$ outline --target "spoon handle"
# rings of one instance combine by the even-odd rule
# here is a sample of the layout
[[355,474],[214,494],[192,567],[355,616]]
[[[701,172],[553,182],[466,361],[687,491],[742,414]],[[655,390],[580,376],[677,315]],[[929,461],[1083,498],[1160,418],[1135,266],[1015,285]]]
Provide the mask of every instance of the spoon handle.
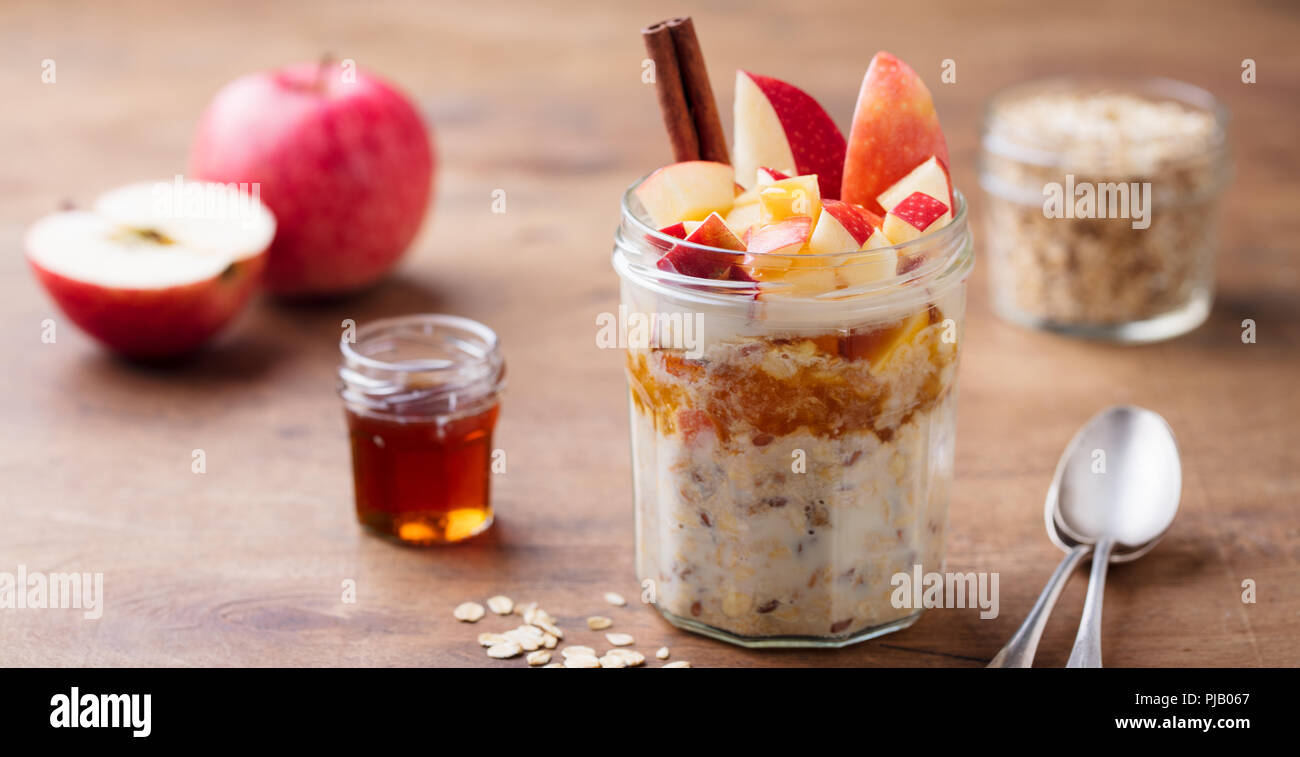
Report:
[[1089,545],[1078,545],[1067,553],[1057,567],[1028,615],[1011,639],[987,666],[991,668],[1031,668],[1037,646],[1049,615],[1061,592],[1082,559],[1090,550]]
[[1101,623],[1104,588],[1109,560],[1114,543],[1113,539],[1103,538],[1098,542],[1093,556],[1089,584],[1079,628],[1072,652],[1067,663],[1066,668],[1101,668]]

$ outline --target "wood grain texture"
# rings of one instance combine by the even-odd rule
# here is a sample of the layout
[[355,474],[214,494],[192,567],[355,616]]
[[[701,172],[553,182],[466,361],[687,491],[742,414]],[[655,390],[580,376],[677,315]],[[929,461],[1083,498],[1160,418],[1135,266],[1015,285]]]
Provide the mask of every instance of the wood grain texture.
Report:
[[[605,608],[603,591],[636,596],[622,356],[595,348],[596,314],[617,307],[617,282],[608,260],[621,190],[669,157],[652,86],[642,84],[640,27],[683,9],[650,3],[506,2],[468,3],[158,3],[5,3],[0,6],[0,324],[6,367],[0,385],[0,570],[103,571],[107,606],[98,622],[66,610],[0,610],[0,665],[517,665],[487,660],[472,638],[504,623],[456,624],[450,612],[457,603],[498,593],[541,602],[584,642],[583,617],[605,611],[648,652],[663,643],[696,665],[981,666],[1010,637],[1060,556],[1044,536],[1040,509],[1056,458],[1079,424],[1104,405],[1126,401],[1154,408],[1173,424],[1186,459],[1182,511],[1166,540],[1144,560],[1112,570],[1103,622],[1108,666],[1295,665],[1300,661],[1300,496],[1297,376],[1300,371],[1299,185],[1300,17],[1288,4],[1052,3],[698,3],[691,9],[728,123],[732,69],[743,67],[804,85],[846,128],[864,67],[881,46],[910,62],[931,84],[950,142],[957,185],[971,189],[980,105],[998,86],[1039,74],[1088,71],[1166,74],[1211,88],[1232,110],[1237,175],[1227,199],[1217,301],[1209,322],[1189,337],[1136,349],[1064,340],[1007,325],[990,316],[982,260],[973,275],[962,373],[948,562],[951,569],[999,572],[1001,616],[982,622],[974,610],[933,611],[911,629],[838,652],[747,652],[674,631],[646,607]],[[326,52],[389,76],[410,92],[436,127],[440,163],[434,214],[397,275],[365,295],[342,302],[292,306],[259,301],[213,349],[181,368],[145,370],[114,360],[61,320],[56,344],[40,343],[41,319],[60,318],[28,272],[19,250],[24,227],[65,198],[86,202],[111,185],[184,171],[190,136],[206,99],[233,76]],[[454,312],[485,321],[501,333],[511,376],[497,443],[508,452],[508,473],[494,480],[499,524],[480,541],[449,549],[403,549],[363,534],[353,521],[347,443],[333,375],[340,322],[420,311]],[[1079,617],[1085,580],[1078,576],[1065,592],[1040,646],[1039,665],[1064,665]],[[1257,60],[1258,84],[1240,83],[1241,59]],[[1260,342],[1242,345],[1240,321],[1255,319]],[[941,60],[957,62],[957,83],[939,84]],[[191,450],[206,450],[207,474],[190,473]],[[1240,602],[1242,580],[1258,582],[1258,604]],[[57,84],[41,84],[42,60],[56,60]],[[358,602],[341,603],[341,581],[356,580]],[[491,213],[492,190],[507,191],[507,213]]]

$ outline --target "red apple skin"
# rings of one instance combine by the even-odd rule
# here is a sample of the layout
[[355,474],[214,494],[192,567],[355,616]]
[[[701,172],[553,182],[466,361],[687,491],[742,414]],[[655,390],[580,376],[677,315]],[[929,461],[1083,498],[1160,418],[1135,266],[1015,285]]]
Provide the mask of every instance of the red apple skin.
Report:
[[330,296],[361,289],[377,281],[395,265],[418,232],[431,198],[435,159],[428,128],[411,102],[389,83],[356,69],[354,84],[343,81],[341,67],[306,63],[238,78],[219,91],[201,118],[191,153],[192,178],[221,182],[260,182],[260,198],[276,216],[277,228],[267,261],[266,286],[273,294],[290,297]]
[[115,289],[66,277],[45,269],[28,259],[37,278],[67,317],[87,333],[114,351],[135,359],[149,361],[178,357],[193,352],[210,339],[239,313],[259,286],[268,258],[266,252],[234,263],[222,275],[203,281],[161,289]]
[[846,140],[832,119],[815,99],[800,89],[783,81],[745,71],[772,104],[784,130],[794,158],[797,175],[817,174],[820,193],[823,198],[839,199],[846,154]]
[[889,53],[881,51],[874,56],[864,77],[849,138],[840,199],[859,204],[881,215],[887,210],[880,207],[876,197],[934,154],[946,167],[949,163],[947,146],[929,90],[917,74],[906,64]]
[[824,200],[822,209],[838,220],[854,238],[860,247],[870,238],[875,229],[879,228],[883,221],[879,217],[860,206],[838,200]]
[[[657,267],[661,270],[678,273],[697,278],[740,281],[754,281],[747,272],[737,264],[743,258],[735,254],[726,254],[723,250],[741,253],[746,249],[744,243],[736,237],[717,213],[712,213],[694,232],[683,238],[692,244],[715,247],[719,252],[678,245],[657,261]],[[682,224],[678,224],[661,230],[667,232]]]

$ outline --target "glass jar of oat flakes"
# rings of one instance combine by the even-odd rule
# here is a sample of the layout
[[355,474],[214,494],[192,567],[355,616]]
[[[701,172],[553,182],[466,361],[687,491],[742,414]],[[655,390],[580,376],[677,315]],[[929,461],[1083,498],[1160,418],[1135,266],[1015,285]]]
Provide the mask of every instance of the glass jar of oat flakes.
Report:
[[1166,79],[1046,79],[1007,88],[992,98],[985,116],[979,170],[985,197],[985,238],[989,255],[991,295],[997,313],[1011,322],[1079,336],[1130,342],[1154,341],[1179,335],[1198,327],[1208,315],[1212,300],[1219,205],[1229,174],[1226,111],[1208,91]]

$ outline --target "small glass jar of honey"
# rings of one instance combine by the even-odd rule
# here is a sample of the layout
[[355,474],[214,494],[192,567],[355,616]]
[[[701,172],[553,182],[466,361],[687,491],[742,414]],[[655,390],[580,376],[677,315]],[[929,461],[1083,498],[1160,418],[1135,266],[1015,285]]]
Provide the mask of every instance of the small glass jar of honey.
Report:
[[357,517],[361,525],[406,544],[425,545],[463,541],[488,529],[493,521],[489,484],[493,459],[492,438],[506,371],[494,331],[471,319],[439,314],[422,314],[375,321],[346,334],[341,342],[340,389],[350,436]]

